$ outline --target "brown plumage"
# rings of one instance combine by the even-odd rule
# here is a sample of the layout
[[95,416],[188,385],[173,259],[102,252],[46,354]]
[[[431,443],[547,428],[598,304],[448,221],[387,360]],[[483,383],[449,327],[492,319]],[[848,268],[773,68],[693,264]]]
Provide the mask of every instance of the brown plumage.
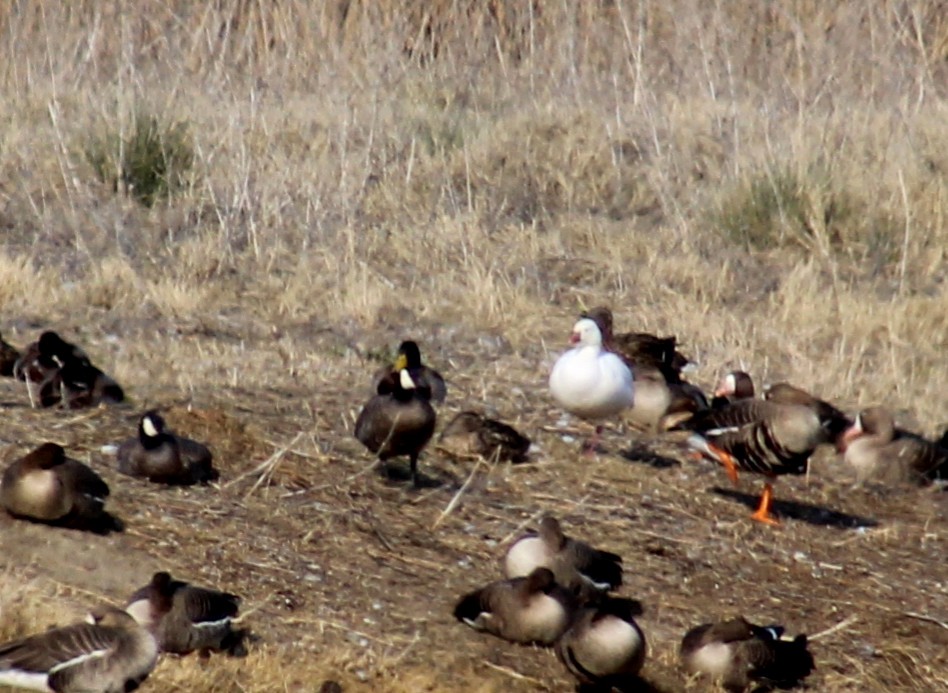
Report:
[[692,384],[681,381],[669,383],[659,369],[644,366],[633,369],[634,385],[634,403],[625,416],[632,422],[645,430],[665,431],[698,412],[708,408],[709,404],[703,392]]
[[418,486],[420,481],[417,469],[417,461],[420,453],[432,437],[436,422],[436,414],[429,402],[430,389],[416,386],[407,369],[402,369],[392,391],[375,395],[364,406],[355,424],[355,437],[383,461],[400,456],[409,456],[413,485]]
[[789,404],[797,404],[809,407],[817,414],[830,442],[837,442],[844,431],[852,425],[852,420],[842,411],[830,403],[786,382],[779,382],[766,387],[764,395],[766,400],[774,402]]
[[92,469],[78,461],[67,457],[61,446],[47,442],[13,463],[4,471],[0,485],[0,504],[14,517],[103,533],[118,528],[115,519],[104,510],[104,503],[109,494],[109,487]]
[[122,443],[117,452],[118,471],[127,475],[146,478],[153,482],[177,485],[188,485],[216,480],[220,476],[212,465],[212,454],[206,446],[198,442],[166,430],[164,419],[156,411],[148,411],[140,418],[137,436]]
[[566,630],[575,609],[575,604],[570,593],[556,583],[552,572],[545,568],[538,568],[527,576],[494,582],[461,598],[454,609],[454,617],[476,630],[484,631],[513,642],[550,645]]
[[531,532],[517,539],[507,550],[504,560],[505,577],[512,578],[529,575],[538,567],[550,568],[557,582],[570,590],[582,599],[588,598],[599,592],[618,588],[622,583],[622,558],[616,554],[596,549],[585,542],[566,536],[556,518],[548,515],[542,518],[537,532]]
[[56,628],[16,641],[0,645],[0,684],[61,693],[122,693],[135,690],[155,667],[158,651],[154,637],[125,612],[111,607],[105,607],[90,614],[90,622]]
[[783,687],[793,685],[810,674],[814,667],[813,659],[807,649],[806,635],[800,635],[791,641],[782,640],[783,627],[777,626],[759,627],[739,617],[727,621],[699,626],[686,633],[680,646],[679,655],[684,668],[691,673],[701,673],[721,682],[725,689],[734,693],[744,691],[753,681]]
[[6,342],[0,334],[0,376],[10,377],[14,377],[14,366],[21,355],[19,351],[11,345]]
[[704,411],[681,423],[675,428],[694,432],[687,442],[692,448],[724,465],[732,481],[737,483],[737,469],[765,475],[767,479],[758,509],[751,518],[769,524],[776,524],[769,511],[773,496],[772,481],[778,475],[805,473],[809,459],[819,444],[832,441],[814,407],[797,401],[800,397],[794,392],[792,397],[779,392],[774,400],[743,400],[721,408]]
[[555,644],[556,652],[560,660],[576,678],[581,686],[591,687],[595,690],[609,691],[614,689],[627,690],[635,684],[646,657],[646,639],[634,618],[641,613],[640,605],[633,600],[617,598],[606,598],[597,604],[583,608],[577,612],[568,628]]
[[139,623],[153,633],[161,651],[179,654],[187,654],[196,650],[203,655],[211,651],[221,651],[237,656],[247,654],[242,644],[246,632],[232,629],[232,622],[238,613],[240,598],[233,594],[195,586],[179,580],[174,580],[169,573],[161,571],[154,574],[150,583],[139,589],[131,596],[126,609]]
[[604,306],[598,306],[582,313],[582,317],[588,318],[596,322],[603,336],[603,344],[605,348],[621,356],[633,371],[638,367],[648,367],[660,371],[669,383],[675,383],[681,381],[681,371],[692,362],[677,350],[677,337],[660,337],[647,333],[630,333],[614,334],[612,310]]
[[948,479],[948,446],[942,443],[948,438],[948,432],[939,442],[932,442],[918,435],[896,427],[892,413],[883,407],[871,407],[860,412],[852,426],[844,432],[841,441],[845,462],[855,468],[858,482],[873,481],[894,484],[926,485],[937,479]]
[[526,461],[531,441],[511,426],[473,411],[465,411],[460,413],[451,420],[441,433],[438,440],[438,446],[451,454],[459,456],[472,455],[480,456],[489,461],[509,461],[516,463]]

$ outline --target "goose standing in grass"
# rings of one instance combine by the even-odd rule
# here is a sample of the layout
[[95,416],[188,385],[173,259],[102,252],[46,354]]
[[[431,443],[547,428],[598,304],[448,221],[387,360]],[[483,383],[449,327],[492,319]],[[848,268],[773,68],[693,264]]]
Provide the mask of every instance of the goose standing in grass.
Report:
[[16,641],[0,645],[0,684],[40,691],[54,691],[58,693],[122,693],[135,690],[154,669],[159,650],[155,638],[126,612],[109,606],[90,613],[89,622],[57,628]]
[[690,630],[683,638],[679,653],[684,668],[691,673],[701,673],[720,681],[725,689],[734,693],[742,692],[755,682],[782,687],[793,685],[809,675],[814,667],[813,659],[807,648],[807,637],[799,634],[794,640],[781,640],[784,629],[779,626],[759,627],[739,617],[727,621],[699,626]]
[[379,392],[366,403],[358,417],[355,427],[355,437],[383,461],[400,456],[409,456],[412,481],[415,486],[419,486],[420,480],[417,469],[418,457],[433,435],[436,422],[436,414],[430,403],[430,389],[426,386],[418,386],[407,369],[402,369],[390,392],[380,383]]
[[[603,349],[600,329],[592,319],[584,318],[575,323],[569,342],[575,346],[560,356],[554,365],[549,378],[550,391],[558,404],[568,412],[583,419],[598,421],[615,416],[632,405],[634,400],[634,390],[632,372],[619,356]],[[589,452],[594,452],[602,429],[601,424],[597,424],[595,436],[588,446]]]
[[9,377],[13,377],[15,364],[22,354],[14,347],[6,342],[0,334],[0,376]]
[[693,449],[723,465],[733,483],[737,483],[739,469],[764,475],[767,479],[759,505],[751,519],[773,525],[780,524],[770,513],[773,496],[773,482],[778,475],[805,474],[809,459],[819,444],[832,442],[832,438],[820,418],[816,401],[801,391],[780,390],[771,400],[743,400],[727,406],[702,412],[679,424],[674,428],[693,432],[687,442]]
[[566,629],[576,607],[572,595],[556,583],[553,572],[545,568],[537,568],[527,576],[494,582],[461,598],[454,610],[455,618],[476,630],[487,632],[509,641],[523,644],[534,643],[548,645],[554,643]]
[[150,481],[174,485],[188,485],[216,480],[220,476],[212,465],[212,454],[206,446],[194,440],[177,435],[167,430],[164,419],[155,411],[148,411],[140,418],[137,437],[127,440],[120,445],[117,452],[118,471],[126,475],[146,478]]
[[415,341],[408,340],[400,344],[394,364],[384,367],[377,372],[373,381],[373,393],[384,394],[394,391],[399,374],[402,370],[407,369],[417,388],[426,388],[431,392],[430,400],[438,404],[443,403],[446,397],[446,385],[444,379],[438,371],[428,366],[423,364],[419,347]]
[[926,485],[937,479],[948,479],[948,430],[938,442],[933,442],[913,433],[896,428],[892,413],[883,407],[872,407],[859,412],[852,426],[843,433],[840,446],[844,456],[844,461],[855,469],[858,483],[869,481],[896,484]]
[[473,411],[464,411],[455,416],[442,431],[438,440],[438,446],[456,456],[478,455],[489,461],[508,461],[515,463],[526,461],[531,441],[511,426]]
[[597,690],[610,691],[614,689],[627,690],[636,682],[646,657],[646,643],[644,635],[633,617],[641,614],[641,606],[634,600],[618,598],[607,598],[596,604],[585,607],[577,612],[570,625],[557,642],[555,648],[559,658],[581,685]]
[[598,592],[616,589],[622,584],[622,558],[616,554],[596,549],[584,542],[566,536],[556,518],[548,515],[542,518],[537,532],[530,532],[516,540],[509,548],[504,559],[504,572],[507,579],[530,575],[537,567],[545,567],[551,570],[557,582],[582,598],[587,598]]
[[154,635],[161,651],[184,655],[197,650],[203,657],[212,651],[223,651],[235,656],[247,654],[243,647],[244,631],[232,629],[232,622],[238,613],[240,599],[236,595],[195,586],[179,580],[174,580],[168,572],[161,571],[154,574],[150,583],[136,591],[129,600],[126,610],[139,623]]
[[109,494],[109,487],[96,472],[81,462],[67,457],[63,448],[56,444],[47,442],[11,464],[4,472],[0,484],[0,505],[14,517],[103,533],[117,528],[114,518],[104,510],[105,501]]

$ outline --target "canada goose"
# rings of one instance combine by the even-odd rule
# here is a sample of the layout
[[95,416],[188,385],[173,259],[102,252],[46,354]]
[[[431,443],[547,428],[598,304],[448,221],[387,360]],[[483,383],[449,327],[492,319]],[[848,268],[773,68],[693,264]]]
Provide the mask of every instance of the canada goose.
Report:
[[509,548],[504,559],[504,572],[507,579],[531,574],[538,567],[550,568],[557,582],[581,597],[588,597],[592,591],[605,591],[618,588],[622,583],[622,558],[616,554],[596,549],[584,542],[566,536],[556,518],[548,515],[542,518],[536,533],[531,532],[517,539]]
[[14,374],[18,379],[26,381],[32,406],[48,407],[59,404],[68,409],[94,406],[103,403],[115,404],[124,400],[124,391],[114,380],[92,364],[85,352],[63,339],[53,331],[43,332],[38,341],[30,344],[14,366]]
[[509,461],[516,463],[525,461],[531,444],[530,439],[524,436],[511,426],[473,411],[465,411],[458,414],[444,429],[439,436],[438,445],[454,455],[479,455],[490,461]]
[[55,691],[59,693],[122,693],[135,690],[154,668],[157,660],[158,648],[154,637],[125,612],[111,607],[104,607],[91,613],[88,622],[57,628],[16,641],[0,645],[0,684],[40,691]]
[[762,474],[767,478],[758,509],[750,518],[768,524],[780,524],[769,514],[773,496],[772,482],[777,475],[805,473],[811,455],[819,444],[830,442],[830,437],[814,408],[803,404],[782,401],[743,400],[722,408],[704,411],[677,425],[674,429],[692,431],[687,443],[693,449],[723,464],[732,482],[737,483],[737,469]]
[[[554,365],[549,378],[550,391],[559,405],[568,412],[583,419],[598,421],[618,414],[632,405],[634,400],[634,389],[632,372],[619,356],[603,349],[600,329],[593,320],[583,318],[574,324],[569,343],[576,345],[560,356]],[[603,427],[597,423],[595,436],[587,447],[589,451],[594,451]]]
[[438,371],[422,363],[420,350],[416,342],[408,340],[401,343],[399,347],[396,359],[393,365],[384,367],[377,372],[373,381],[373,391],[377,394],[387,394],[394,391],[400,370],[407,369],[417,387],[430,389],[431,394],[430,399],[436,403],[442,403],[446,397],[446,385],[444,379]]
[[581,317],[593,320],[599,328],[602,335],[605,348],[618,354],[634,372],[639,367],[649,367],[660,371],[669,383],[679,382],[682,370],[691,364],[691,361],[677,350],[677,338],[673,336],[667,337],[660,337],[647,333],[629,333],[615,334],[613,328],[613,315],[609,307],[599,306],[581,313]]
[[104,503],[109,494],[109,487],[91,468],[76,460],[66,457],[64,448],[48,441],[11,464],[4,472],[0,484],[0,503],[12,516],[58,525],[101,532],[116,528],[115,521],[104,509]]
[[721,682],[726,690],[734,692],[744,691],[754,680],[782,686],[792,685],[809,675],[814,667],[813,659],[807,648],[807,637],[801,634],[791,641],[781,639],[784,629],[779,626],[759,627],[739,617],[727,621],[699,626],[688,631],[682,641],[679,653],[684,668],[689,672],[706,674]]
[[11,345],[6,342],[0,334],[0,376],[10,377],[14,377],[14,366],[21,355],[19,351]]
[[175,434],[167,430],[164,419],[155,411],[148,411],[140,418],[137,437],[127,440],[120,445],[117,452],[118,470],[127,475],[146,478],[154,482],[181,485],[188,485],[216,480],[220,475],[212,466],[212,455],[209,449],[201,443]]
[[721,378],[712,395],[711,408],[720,408],[741,400],[752,399],[756,396],[755,386],[752,378],[747,372],[740,370],[730,372]]
[[402,369],[392,391],[375,395],[364,406],[355,424],[355,437],[361,442],[383,462],[391,458],[404,455],[409,455],[413,484],[418,487],[420,480],[417,470],[418,455],[432,437],[436,422],[436,414],[429,401],[430,390],[426,387],[417,386],[407,369]]
[[634,619],[641,611],[639,604],[633,600],[617,598],[607,598],[595,605],[587,606],[576,613],[570,625],[557,642],[555,647],[558,657],[583,686],[591,686],[598,690],[626,689],[634,682],[644,663],[647,649],[644,635]]
[[871,480],[886,483],[925,485],[936,479],[948,479],[948,447],[943,443],[948,442],[948,431],[939,442],[932,442],[920,436],[896,427],[891,412],[882,407],[871,407],[860,412],[852,426],[843,433],[841,440],[844,461],[856,469],[858,484]]
[[695,386],[682,381],[669,383],[660,371],[651,366],[637,367],[633,372],[634,380],[634,402],[627,415],[630,420],[638,426],[648,430],[664,431],[697,412],[708,408],[709,404],[703,392]]
[[246,655],[243,645],[244,632],[232,630],[232,621],[238,613],[240,598],[233,594],[198,587],[182,581],[174,580],[168,572],[158,572],[153,575],[151,582],[138,590],[131,596],[126,609],[138,623],[153,633],[161,651],[184,655],[197,650],[204,656],[211,651],[223,651],[233,655]]
[[575,607],[572,596],[563,588],[556,583],[552,572],[545,568],[537,568],[527,576],[493,582],[482,588],[466,595],[456,604],[454,617],[476,630],[487,632],[512,642],[550,645],[562,634],[567,627]]

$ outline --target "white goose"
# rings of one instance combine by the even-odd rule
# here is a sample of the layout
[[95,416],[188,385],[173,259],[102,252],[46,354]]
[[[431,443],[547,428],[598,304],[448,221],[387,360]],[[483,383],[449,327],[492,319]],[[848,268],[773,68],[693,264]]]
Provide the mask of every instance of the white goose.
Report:
[[[549,384],[552,395],[559,405],[571,414],[587,420],[598,421],[618,414],[634,403],[634,389],[632,372],[619,356],[603,349],[601,332],[594,320],[583,318],[574,325],[570,340],[575,346],[561,356],[554,365],[550,375]],[[592,451],[602,429],[602,425],[597,425]]]

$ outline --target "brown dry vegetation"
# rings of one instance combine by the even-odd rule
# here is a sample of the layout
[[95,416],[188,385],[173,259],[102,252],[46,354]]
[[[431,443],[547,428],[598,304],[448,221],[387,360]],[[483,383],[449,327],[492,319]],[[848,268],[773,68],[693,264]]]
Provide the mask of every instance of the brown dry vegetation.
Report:
[[[590,463],[562,439],[544,381],[579,308],[605,302],[617,309],[617,327],[678,334],[701,368],[695,379],[709,386],[723,370],[741,364],[763,381],[788,379],[852,409],[885,401],[905,424],[931,435],[948,421],[945,350],[948,345],[948,10],[937,0],[709,2],[329,2],[12,2],[0,9],[0,300],[3,335],[21,346],[49,327],[78,342],[127,388],[131,406],[81,413],[29,410],[24,390],[3,382],[5,460],[48,438],[106,476],[127,532],[102,538],[0,519],[0,639],[71,620],[98,599],[120,600],[161,565],[184,577],[239,592],[258,642],[246,660],[166,659],[142,690],[309,691],[331,676],[353,690],[567,690],[572,684],[549,651],[509,646],[451,622],[455,597],[497,575],[502,544],[545,511],[559,513],[571,531],[625,556],[628,578],[623,592],[643,600],[651,654],[644,673],[661,691],[702,690],[676,670],[674,650],[686,627],[734,613],[812,633],[845,624],[813,643],[818,691],[935,691],[948,686],[946,493],[849,490],[850,479],[829,454],[817,458],[810,476],[777,485],[784,525],[775,531],[745,521],[751,478],[735,496],[719,470],[685,461],[677,444],[614,429],[605,441],[611,452]],[[442,423],[458,408],[485,408],[516,424],[542,448],[528,466],[477,468],[428,450],[421,467],[444,484],[418,493],[380,479],[350,432],[377,362],[408,335],[450,379]],[[85,152],[92,140],[125,134],[143,112],[188,135],[194,163],[184,188],[148,207],[99,180]],[[167,490],[117,476],[101,445],[130,436],[139,410],[165,406],[176,429],[210,441],[223,475],[219,487]],[[451,514],[441,515],[471,473],[474,479]]]

